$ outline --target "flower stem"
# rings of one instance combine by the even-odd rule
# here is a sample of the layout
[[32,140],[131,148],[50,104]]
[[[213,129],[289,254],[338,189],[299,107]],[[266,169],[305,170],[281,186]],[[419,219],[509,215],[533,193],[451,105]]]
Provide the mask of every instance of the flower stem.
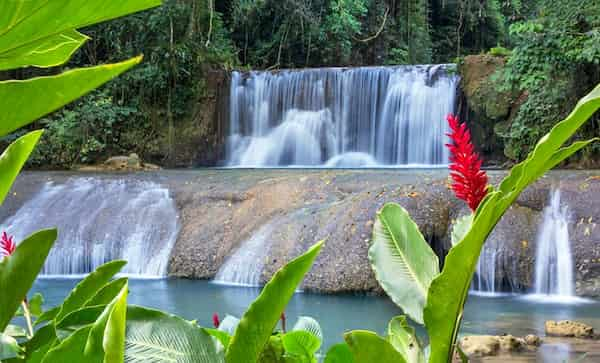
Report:
[[28,337],[30,340],[33,336],[33,330],[31,316],[27,303],[24,301],[21,302],[24,314],[25,319],[27,323],[28,331]]

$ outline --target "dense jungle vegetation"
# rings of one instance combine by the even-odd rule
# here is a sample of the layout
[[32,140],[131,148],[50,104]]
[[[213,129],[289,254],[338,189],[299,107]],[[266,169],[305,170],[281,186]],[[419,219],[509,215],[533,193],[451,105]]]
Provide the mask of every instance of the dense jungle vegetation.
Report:
[[[112,155],[138,152],[144,159],[172,166],[182,165],[174,145],[190,136],[208,144],[206,133],[196,130],[207,122],[206,108],[215,100],[208,87],[217,71],[237,68],[258,69],[460,62],[465,55],[487,53],[505,59],[505,64],[490,80],[494,88],[509,90],[517,104],[507,121],[496,130],[508,159],[517,160],[523,158],[537,139],[572,108],[576,101],[600,81],[600,1],[556,0],[166,0],[162,7],[83,30],[92,38],[66,67],[44,69],[43,74],[57,73],[65,69],[111,62],[143,53],[146,59],[139,67],[62,110],[36,122],[34,126],[48,129],[29,165],[37,167],[70,167],[77,164],[98,162]],[[594,119],[581,133],[581,138],[600,134],[600,120]],[[24,77],[41,71],[26,69],[11,72],[10,76]],[[587,149],[587,160],[597,159],[599,151],[598,146]],[[4,140],[11,141],[22,134],[13,134]]]

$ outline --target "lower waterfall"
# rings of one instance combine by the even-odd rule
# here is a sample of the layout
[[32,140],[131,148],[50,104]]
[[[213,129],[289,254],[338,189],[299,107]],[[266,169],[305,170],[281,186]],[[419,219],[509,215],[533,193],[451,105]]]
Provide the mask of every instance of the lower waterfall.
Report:
[[79,177],[70,179],[62,185],[48,182],[12,216],[3,222],[1,228],[14,236],[17,243],[36,230],[53,227],[58,227],[58,239],[51,251],[42,272],[45,275],[79,275],[89,273],[102,264],[115,259],[124,259],[128,261],[122,273],[140,276],[159,277],[166,275],[169,256],[178,234],[178,213],[174,202],[167,189],[153,182],[124,179]]

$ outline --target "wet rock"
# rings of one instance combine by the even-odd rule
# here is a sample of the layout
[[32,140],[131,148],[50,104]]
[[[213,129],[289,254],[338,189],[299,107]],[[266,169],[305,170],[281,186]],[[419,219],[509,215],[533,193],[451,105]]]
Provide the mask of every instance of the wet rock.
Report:
[[594,338],[594,332],[593,327],[583,323],[574,321],[545,321],[545,332],[547,336],[562,337],[587,338],[587,339]]

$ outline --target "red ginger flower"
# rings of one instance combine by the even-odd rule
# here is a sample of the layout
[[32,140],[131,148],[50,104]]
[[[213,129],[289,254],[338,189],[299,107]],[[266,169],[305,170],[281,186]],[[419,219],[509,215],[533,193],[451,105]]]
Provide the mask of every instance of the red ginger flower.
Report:
[[3,257],[7,257],[11,255],[15,251],[16,247],[16,243],[13,242],[13,236],[9,236],[5,231],[2,234],[0,241],[0,261]]
[[452,187],[457,197],[467,202],[473,213],[487,194],[487,189],[488,178],[485,172],[481,170],[482,161],[474,150],[470,133],[465,123],[460,123],[458,118],[451,114],[446,117],[452,132],[448,134],[452,142],[446,145],[450,151],[451,155],[450,160],[450,174],[453,180]]
[[213,321],[213,326],[216,328],[218,328],[220,324],[220,322],[219,315],[216,313],[214,313],[212,317]]

